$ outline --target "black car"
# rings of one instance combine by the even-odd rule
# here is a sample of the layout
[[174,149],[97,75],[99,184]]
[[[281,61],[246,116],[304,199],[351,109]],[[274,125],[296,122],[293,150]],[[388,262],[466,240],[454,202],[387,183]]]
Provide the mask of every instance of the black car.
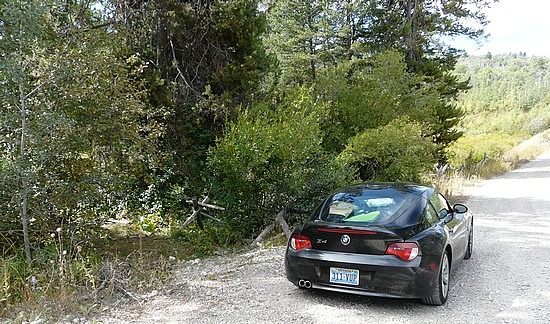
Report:
[[463,204],[450,205],[446,198],[431,187],[405,183],[367,183],[354,185],[337,190],[320,204],[305,223],[294,230],[289,240],[285,257],[285,267],[287,279],[300,288],[312,288],[382,297],[419,298],[426,304],[441,305],[446,302],[449,289],[450,271],[464,259],[471,258],[473,245],[473,216]]

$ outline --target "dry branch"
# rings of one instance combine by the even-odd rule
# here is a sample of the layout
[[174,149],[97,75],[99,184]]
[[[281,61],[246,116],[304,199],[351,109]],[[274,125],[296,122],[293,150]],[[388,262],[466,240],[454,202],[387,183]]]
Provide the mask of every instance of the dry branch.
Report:
[[286,213],[286,208],[283,208],[277,215],[274,222],[266,227],[251,244],[252,246],[256,246],[257,245],[264,240],[275,227],[277,223],[279,223],[285,234],[287,238],[289,238],[291,234],[290,228],[284,219],[284,217]]
[[208,203],[210,199],[207,195],[200,203],[195,197],[191,200],[187,200],[186,202],[193,204],[193,212],[190,217],[186,220],[182,226],[182,229],[186,228],[190,223],[196,220],[200,228],[203,229],[203,224],[200,216],[202,215],[217,221],[221,222],[220,220],[204,212],[203,209],[208,208],[221,211],[225,210],[225,208],[209,204]]

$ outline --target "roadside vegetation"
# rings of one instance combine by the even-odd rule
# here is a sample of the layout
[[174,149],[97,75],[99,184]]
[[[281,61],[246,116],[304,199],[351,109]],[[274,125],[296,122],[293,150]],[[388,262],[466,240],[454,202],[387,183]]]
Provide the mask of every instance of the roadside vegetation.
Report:
[[[549,115],[550,111],[550,79],[549,75],[550,59],[546,57],[537,57],[529,56],[525,53],[514,53],[495,55],[489,54],[475,57],[463,57],[458,62],[454,73],[461,79],[468,78],[471,89],[459,96],[458,105],[464,110],[464,116],[457,127],[465,134],[447,148],[450,175],[465,179],[487,178],[510,171],[550,149]],[[461,182],[454,180],[455,185]]]
[[[136,2],[121,0],[96,1],[0,0],[0,278],[0,316],[22,321],[51,316],[59,321],[67,313],[89,316],[121,301],[138,301],[165,284],[176,261],[227,251],[250,243],[283,209],[291,226],[307,216],[316,202],[334,188],[355,181],[430,181],[452,193],[453,180],[503,172],[540,152],[513,148],[522,141],[550,128],[549,59],[514,55],[460,58],[462,53],[441,42],[441,36],[464,35],[481,38],[486,21],[480,10],[487,3],[472,0],[452,1],[291,1],[216,0],[198,1],[160,0]],[[212,212],[219,221],[208,218],[182,229],[193,208],[186,200],[207,197],[226,210]],[[434,167],[448,164],[447,173],[434,177]]]

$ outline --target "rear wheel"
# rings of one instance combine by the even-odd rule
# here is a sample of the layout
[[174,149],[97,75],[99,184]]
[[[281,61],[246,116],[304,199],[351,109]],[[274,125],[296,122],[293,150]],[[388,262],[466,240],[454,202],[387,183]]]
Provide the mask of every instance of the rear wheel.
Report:
[[445,251],[440,267],[439,274],[438,278],[434,292],[431,296],[422,299],[423,303],[431,305],[442,305],[446,302],[448,295],[449,290],[450,274],[450,266],[449,253]]
[[470,259],[473,252],[473,239],[474,241],[473,234],[474,229],[473,224],[473,220],[472,223],[470,227],[467,249],[465,254],[464,259]]

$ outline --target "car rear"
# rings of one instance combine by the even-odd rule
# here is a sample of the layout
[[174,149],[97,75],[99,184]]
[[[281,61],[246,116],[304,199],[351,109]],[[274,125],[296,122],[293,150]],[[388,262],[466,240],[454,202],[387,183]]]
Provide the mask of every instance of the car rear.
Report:
[[414,192],[383,187],[376,189],[359,187],[337,192],[329,197],[304,225],[294,231],[289,241],[285,259],[286,278],[301,288],[314,288],[377,296],[422,298],[430,294],[434,290],[432,284],[437,273],[423,259],[421,244],[426,240],[418,221],[422,208],[422,198]]

